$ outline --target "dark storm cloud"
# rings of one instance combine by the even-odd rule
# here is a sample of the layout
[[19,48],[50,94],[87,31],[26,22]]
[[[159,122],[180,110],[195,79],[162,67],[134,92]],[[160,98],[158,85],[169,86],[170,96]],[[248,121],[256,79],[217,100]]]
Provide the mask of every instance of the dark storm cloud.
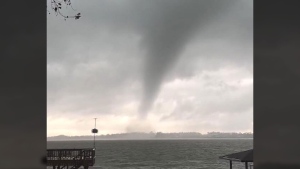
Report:
[[100,1],[74,1],[72,6],[82,13],[82,18],[76,21],[70,20],[65,21],[61,18],[52,15],[48,15],[48,89],[48,107],[49,115],[53,115],[57,112],[88,113],[110,114],[115,112],[115,108],[128,102],[138,102],[140,116],[145,117],[159,94],[164,83],[178,78],[182,79],[192,77],[199,74],[204,70],[215,70],[225,65],[234,64],[240,67],[246,67],[252,72],[252,1],[232,0],[221,1],[213,0],[190,0],[186,1],[172,0],[159,1],[155,0],[147,1],[134,0],[126,1],[106,0]]
[[[143,98],[142,99],[139,112],[144,115],[148,112],[159,91],[165,76],[168,71],[177,60],[188,41],[200,25],[204,26],[209,23],[212,19],[214,17],[226,7],[225,3],[216,3],[216,1],[192,1],[189,3],[182,3],[182,1],[173,1],[172,3],[168,3],[168,1],[161,1],[161,3],[157,3],[158,9],[155,13],[155,17],[150,21],[153,26],[145,30],[144,43],[147,52],[145,62],[143,82],[144,88]],[[201,30],[196,32],[201,34]]]
[[[194,36],[199,36],[214,21],[222,19],[221,15],[229,14],[228,24],[225,23],[224,29],[231,29],[226,25],[234,24],[235,19],[239,19],[241,26],[251,30],[251,6],[250,2],[233,0],[223,1],[209,0],[211,1],[194,1],[196,0],[184,1],[175,0],[167,1],[128,1],[124,2],[112,1],[103,1],[84,3],[79,1],[75,3],[78,8],[87,9],[83,23],[90,22],[95,26],[92,30],[99,29],[102,27],[108,28],[117,35],[121,32],[131,32],[139,34],[142,38],[141,45],[145,52],[144,65],[142,71],[142,76],[143,94],[140,107],[140,112],[142,116],[146,115],[155,99],[166,76],[177,61],[181,55],[185,47]],[[94,36],[87,31],[85,39]],[[246,32],[246,38],[251,37],[250,31]],[[224,36],[222,30],[214,33]],[[237,17],[242,12],[247,16]],[[239,9],[234,11],[230,14],[231,9]],[[247,12],[241,10],[247,10]]]

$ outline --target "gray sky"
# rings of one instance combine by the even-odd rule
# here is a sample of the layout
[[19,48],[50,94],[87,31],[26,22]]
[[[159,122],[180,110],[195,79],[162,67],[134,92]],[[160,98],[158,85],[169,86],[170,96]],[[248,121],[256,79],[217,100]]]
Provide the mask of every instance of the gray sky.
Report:
[[162,0],[128,0],[124,1],[110,0],[91,0],[87,2],[81,1],[73,1],[73,6],[77,11],[68,10],[63,11],[70,14],[80,12],[83,16],[78,20],[69,19],[65,21],[60,17],[53,14],[48,15],[47,76],[47,132],[48,136],[63,134],[68,135],[89,135],[93,125],[93,118],[98,117],[97,126],[100,134],[140,131],[170,132],[193,131],[205,133],[210,131],[237,132],[253,131],[253,2],[249,0]]

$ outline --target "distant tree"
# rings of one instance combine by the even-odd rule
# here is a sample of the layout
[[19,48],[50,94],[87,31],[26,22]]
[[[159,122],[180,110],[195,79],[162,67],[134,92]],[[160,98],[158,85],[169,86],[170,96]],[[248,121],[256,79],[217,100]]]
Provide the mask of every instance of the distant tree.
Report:
[[[63,17],[64,19],[65,20],[71,18],[75,18],[75,20],[79,19],[81,16],[80,12],[79,14],[78,12],[77,14],[72,16],[66,15],[62,13],[62,6],[69,7],[74,11],[76,11],[72,6],[71,0],[50,0],[50,2],[51,10],[55,12],[56,16],[59,15]],[[51,13],[47,8],[48,13],[51,14]]]

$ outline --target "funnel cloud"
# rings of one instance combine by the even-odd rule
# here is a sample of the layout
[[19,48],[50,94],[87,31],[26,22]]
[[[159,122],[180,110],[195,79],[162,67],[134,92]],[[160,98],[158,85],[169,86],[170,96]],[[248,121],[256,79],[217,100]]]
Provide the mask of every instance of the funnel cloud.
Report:
[[130,0],[123,1],[115,0],[91,0],[87,2],[74,0],[72,4],[75,9],[79,9],[83,16],[78,20],[71,20],[65,21],[53,15],[48,15],[47,22],[47,93],[48,135],[64,134],[77,135],[90,130],[87,120],[97,117],[99,121],[99,134],[139,131],[154,131],[169,132],[188,131],[205,132],[210,131],[235,132],[252,130],[253,82],[252,78],[253,54],[253,1],[249,0]]
[[225,11],[230,9],[231,6],[235,5],[236,1],[218,1],[214,0],[206,1],[191,1],[187,2],[174,0],[176,1],[155,1],[155,6],[152,19],[147,20],[150,27],[146,27],[143,43],[146,51],[146,55],[143,75],[143,95],[139,109],[139,112],[142,117],[146,116],[154,101],[158,94],[165,77],[168,72],[176,62],[187,44],[194,34],[201,34],[201,27],[203,28],[219,15]]

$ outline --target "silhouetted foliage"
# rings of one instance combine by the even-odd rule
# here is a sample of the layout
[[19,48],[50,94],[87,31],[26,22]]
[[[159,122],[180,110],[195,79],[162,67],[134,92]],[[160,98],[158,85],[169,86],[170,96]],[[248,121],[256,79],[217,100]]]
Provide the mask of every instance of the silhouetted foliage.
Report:
[[[57,17],[57,15],[58,15],[62,16],[65,20],[71,18],[75,18],[75,20],[79,19],[81,17],[81,13],[78,13],[75,15],[74,16],[64,15],[61,10],[62,10],[62,6],[65,6],[66,8],[71,7],[72,10],[75,11],[76,11],[72,6],[71,0],[51,0],[50,3],[52,11],[54,11]],[[49,10],[47,10],[49,14],[51,14]]]

